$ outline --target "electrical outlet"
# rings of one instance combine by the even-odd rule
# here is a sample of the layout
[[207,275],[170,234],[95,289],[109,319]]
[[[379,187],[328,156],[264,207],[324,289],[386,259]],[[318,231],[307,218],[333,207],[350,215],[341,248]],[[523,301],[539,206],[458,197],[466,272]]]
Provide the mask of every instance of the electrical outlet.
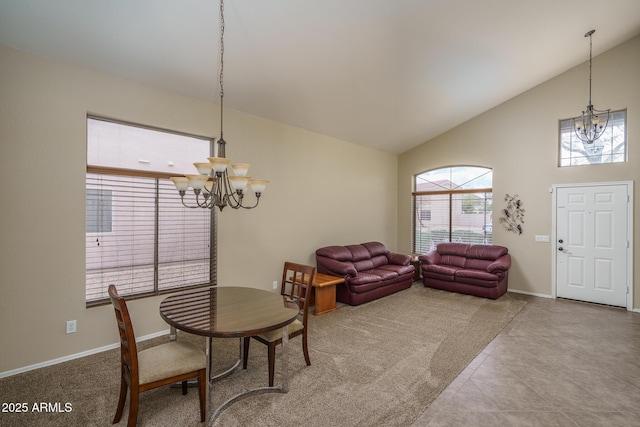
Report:
[[75,333],[77,325],[76,320],[70,320],[66,322],[66,334],[68,334]]
[[278,284],[277,280],[275,281],[273,281],[273,288],[274,290],[278,288]]

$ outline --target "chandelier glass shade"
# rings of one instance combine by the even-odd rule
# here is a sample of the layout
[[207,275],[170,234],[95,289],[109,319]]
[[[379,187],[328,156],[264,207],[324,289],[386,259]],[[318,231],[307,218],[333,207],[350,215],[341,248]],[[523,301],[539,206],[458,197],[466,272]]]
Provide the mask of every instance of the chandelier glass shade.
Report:
[[592,36],[596,30],[589,30],[584,36],[590,38],[589,65],[589,102],[585,110],[580,116],[573,118],[573,126],[576,137],[583,142],[583,144],[588,146],[592,144],[602,136],[606,129],[610,118],[610,109],[604,110],[599,110],[595,109],[591,101],[592,63]]
[[[225,149],[226,143],[223,137],[223,101],[224,95],[223,82],[224,60],[224,31],[225,27],[224,14],[224,0],[220,0],[220,36],[219,57],[220,129],[220,137],[217,142],[217,157],[209,157],[207,162],[196,162],[194,165],[198,173],[184,176],[171,178],[179,193],[183,206],[190,208],[204,208],[211,209],[217,206],[221,212],[226,205],[234,209],[242,208],[247,209],[255,208],[258,204],[262,194],[269,181],[261,179],[253,179],[247,175],[250,165],[246,163],[230,164],[231,160],[226,157]],[[248,193],[249,188],[255,195],[255,202],[251,204],[245,204],[244,196]],[[189,188],[192,188],[195,198],[194,202],[186,203],[185,197]],[[229,168],[233,174],[229,174]]]

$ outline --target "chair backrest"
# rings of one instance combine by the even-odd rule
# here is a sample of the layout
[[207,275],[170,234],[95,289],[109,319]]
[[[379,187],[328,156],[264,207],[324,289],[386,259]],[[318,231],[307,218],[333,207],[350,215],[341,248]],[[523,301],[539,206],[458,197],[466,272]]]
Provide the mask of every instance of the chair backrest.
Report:
[[297,304],[304,325],[306,326],[308,312],[308,308],[311,295],[311,289],[315,274],[315,267],[306,265],[289,262],[285,262],[281,284],[281,294],[291,302],[294,308]]
[[120,338],[121,350],[121,362],[123,373],[129,381],[130,387],[133,382],[138,382],[138,370],[137,347],[133,328],[125,300],[117,293],[116,287],[112,284],[107,287],[111,302],[115,310],[116,320]]

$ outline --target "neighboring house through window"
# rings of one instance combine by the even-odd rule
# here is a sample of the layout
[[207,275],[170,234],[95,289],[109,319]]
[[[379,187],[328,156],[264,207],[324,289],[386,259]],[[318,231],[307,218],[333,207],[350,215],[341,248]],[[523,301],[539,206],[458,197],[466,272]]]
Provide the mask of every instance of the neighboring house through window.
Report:
[[429,171],[416,175],[413,195],[413,253],[425,253],[434,248],[440,242],[461,242],[475,244],[492,244],[492,169],[469,166],[456,166]]
[[86,224],[86,301],[88,305],[104,302],[108,297],[107,287],[114,283],[121,295],[153,295],[169,290],[215,283],[215,211],[207,209],[187,209],[182,205],[177,190],[168,178],[195,171],[192,162],[210,157],[212,144],[211,139],[155,129],[88,116],[87,123]]

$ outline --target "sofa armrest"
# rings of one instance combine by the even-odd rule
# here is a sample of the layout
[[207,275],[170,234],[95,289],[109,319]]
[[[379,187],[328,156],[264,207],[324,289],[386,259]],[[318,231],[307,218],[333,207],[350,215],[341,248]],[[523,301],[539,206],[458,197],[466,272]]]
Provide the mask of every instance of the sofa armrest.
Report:
[[388,263],[391,264],[405,266],[409,265],[411,260],[411,256],[406,254],[390,253],[387,254]]
[[418,258],[421,264],[431,265],[435,265],[440,264],[441,260],[441,257],[439,253],[435,250],[433,250],[426,254],[420,255]]
[[488,265],[486,270],[490,273],[494,273],[500,271],[508,271],[511,266],[511,257],[508,253],[499,257],[495,261]]
[[357,276],[358,272],[352,264],[339,261],[330,258],[317,256],[316,259],[318,267],[318,272],[342,277],[350,276],[353,277]]

